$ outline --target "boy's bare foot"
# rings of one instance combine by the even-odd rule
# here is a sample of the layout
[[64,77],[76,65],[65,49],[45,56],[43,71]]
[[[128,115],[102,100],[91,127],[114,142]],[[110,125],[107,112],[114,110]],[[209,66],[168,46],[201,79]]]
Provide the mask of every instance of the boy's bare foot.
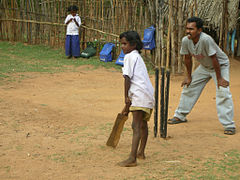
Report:
[[116,164],[122,167],[133,167],[137,166],[136,160],[135,160],[131,158],[128,159],[123,161]]
[[138,153],[137,156],[138,159],[145,159],[146,158],[144,154],[140,153]]

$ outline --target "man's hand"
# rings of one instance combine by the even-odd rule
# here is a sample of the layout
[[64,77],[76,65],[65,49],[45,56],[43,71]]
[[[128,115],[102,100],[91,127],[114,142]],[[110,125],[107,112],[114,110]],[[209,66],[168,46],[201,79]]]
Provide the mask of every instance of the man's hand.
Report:
[[190,77],[186,77],[183,81],[181,85],[181,87],[185,86],[186,84],[187,88],[190,84],[192,80],[192,78]]
[[217,80],[217,84],[218,88],[221,86],[225,88],[227,88],[229,86],[229,82],[224,79],[225,78],[221,78]]

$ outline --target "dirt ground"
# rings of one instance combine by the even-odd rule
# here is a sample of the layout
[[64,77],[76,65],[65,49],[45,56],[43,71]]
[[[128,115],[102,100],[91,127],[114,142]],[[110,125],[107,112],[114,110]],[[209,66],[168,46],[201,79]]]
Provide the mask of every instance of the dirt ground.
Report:
[[[212,79],[207,85],[194,109],[188,117],[189,122],[183,124],[168,126],[168,136],[166,140],[159,137],[153,138],[153,115],[149,124],[149,138],[146,150],[146,160],[138,160],[138,166],[133,168],[126,168],[118,167],[116,163],[127,158],[130,151],[132,133],[131,126],[132,114],[126,123],[118,147],[115,149],[105,146],[117,113],[123,108],[123,79],[121,73],[114,70],[94,69],[85,66],[80,68],[78,72],[51,74],[30,73],[24,74],[24,78],[19,82],[8,82],[0,86],[0,179],[79,179],[83,180],[94,179],[179,179],[183,177],[188,178],[191,173],[205,167],[202,165],[209,159],[220,160],[226,156],[225,152],[233,150],[240,150],[240,135],[239,130],[235,136],[228,136],[223,134],[223,128],[219,122],[217,117],[215,101],[215,87]],[[231,60],[230,86],[234,102],[235,120],[238,130],[240,125],[240,80],[240,61]],[[183,76],[171,77],[169,108],[169,118],[173,115],[179,101],[181,90],[180,86]],[[154,78],[152,74],[151,79],[154,85]]]

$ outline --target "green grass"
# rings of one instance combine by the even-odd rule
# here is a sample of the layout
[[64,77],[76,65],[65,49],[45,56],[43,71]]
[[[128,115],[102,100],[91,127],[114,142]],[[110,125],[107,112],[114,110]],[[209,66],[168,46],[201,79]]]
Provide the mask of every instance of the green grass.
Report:
[[240,152],[237,150],[232,150],[224,153],[224,158],[220,159],[221,160],[209,159],[204,162],[198,162],[200,161],[197,162],[201,164],[202,168],[192,172],[192,179],[214,180],[226,180],[224,179],[239,180],[240,178]]
[[66,161],[66,159],[63,155],[59,154],[51,154],[53,155],[49,155],[48,158],[48,159],[58,163],[65,163]]
[[[112,62],[104,62],[100,61],[98,56],[95,56],[88,59],[84,58],[72,59],[67,59],[63,49],[54,49],[50,47],[46,46],[38,45],[26,45],[22,43],[13,43],[4,41],[0,41],[0,85],[2,80],[14,81],[19,80],[27,77],[23,74],[26,72],[54,73],[61,72],[71,71],[72,72],[76,72],[78,67],[85,65],[91,65],[88,69],[103,67],[107,69],[111,69],[112,68],[117,71],[121,72],[121,66],[115,64],[115,60]],[[153,73],[152,65],[146,61],[146,65],[151,75]]]
[[64,50],[60,49],[53,49],[49,47],[45,46],[37,45],[25,45],[22,43],[13,43],[2,41],[0,41],[0,80],[7,79],[11,79],[12,76],[17,73],[32,72],[40,72],[51,73],[71,71],[73,72],[76,71],[76,68],[83,65],[91,65],[93,68],[104,67],[108,69],[113,68],[118,71],[121,71],[121,66],[115,65],[115,61],[106,63],[105,62],[101,62],[97,56],[87,59],[86,58],[70,59],[70,60],[65,57]]
[[[181,158],[177,158],[176,163],[168,163],[163,159],[156,159],[160,154],[154,154],[155,161],[142,162],[141,167],[144,171],[139,177],[146,177],[143,179],[165,179],[170,180],[174,179],[185,180],[240,180],[240,150],[231,150],[224,153],[220,158],[216,159],[211,158],[205,159],[191,159],[193,160],[188,159],[187,161]],[[160,164],[161,168],[158,168]],[[128,179],[134,179],[133,177]]]

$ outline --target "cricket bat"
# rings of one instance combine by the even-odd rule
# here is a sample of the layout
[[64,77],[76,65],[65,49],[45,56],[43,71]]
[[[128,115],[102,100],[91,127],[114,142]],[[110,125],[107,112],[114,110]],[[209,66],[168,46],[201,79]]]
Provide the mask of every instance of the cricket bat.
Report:
[[128,116],[123,114],[123,112],[124,112],[126,108],[129,108],[129,106],[125,106],[122,112],[122,113],[118,113],[117,117],[116,118],[115,122],[110,135],[106,144],[108,146],[114,147],[114,149],[117,145],[120,139],[121,134],[126,120],[128,119]]

